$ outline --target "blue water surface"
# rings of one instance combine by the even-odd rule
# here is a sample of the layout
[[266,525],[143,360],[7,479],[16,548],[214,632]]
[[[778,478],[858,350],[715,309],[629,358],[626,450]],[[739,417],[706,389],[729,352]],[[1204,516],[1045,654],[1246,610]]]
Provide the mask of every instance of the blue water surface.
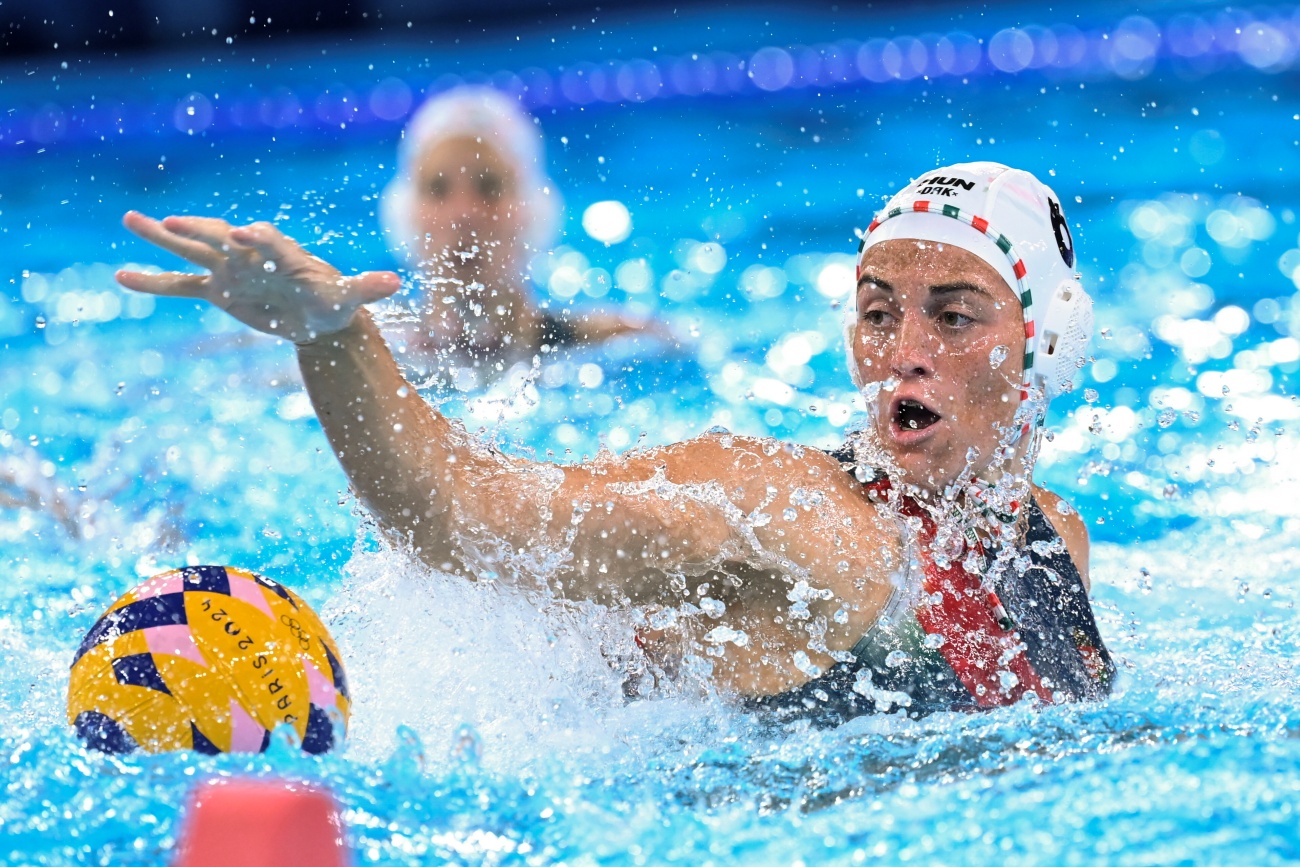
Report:
[[[194,36],[172,57],[39,59],[0,67],[9,113],[0,120],[0,338],[5,360],[0,411],[0,645],[7,663],[0,671],[0,858],[11,864],[161,864],[169,858],[186,793],[209,776],[252,774],[323,783],[339,798],[358,863],[406,864],[1063,863],[1294,863],[1300,859],[1300,669],[1297,418],[1300,119],[1296,10],[1163,6],[1142,16],[1098,3],[1086,15],[1011,6],[974,13],[688,12],[530,28],[452,43],[379,35],[346,43],[264,44]],[[1092,594],[1103,634],[1122,665],[1117,694],[1103,703],[908,719],[864,718],[829,731],[763,726],[718,698],[683,689],[629,704],[607,659],[631,640],[625,616],[425,573],[384,547],[353,499],[306,401],[289,349],[192,302],[133,297],[113,286],[112,270],[128,262],[175,265],[118,227],[125,209],[270,220],[346,271],[392,266],[375,225],[376,196],[390,177],[402,120],[422,95],[466,79],[524,92],[547,135],[550,169],[567,204],[562,246],[531,263],[538,294],[556,308],[620,304],[668,323],[679,337],[666,346],[615,344],[547,359],[532,385],[520,370],[480,394],[428,393],[505,448],[560,460],[685,438],[714,425],[826,447],[838,443],[857,413],[839,342],[839,312],[857,238],[886,194],[929,167],[975,158],[1030,168],[1062,195],[1097,309],[1098,339],[1076,390],[1054,403],[1039,478],[1077,505],[1093,532]],[[357,697],[348,747],[339,754],[310,759],[282,741],[263,756],[104,756],[82,750],[62,716],[71,652],[102,610],[140,578],[173,565],[240,564],[290,584],[326,615],[342,645]],[[583,209],[608,198],[627,205],[632,236],[607,248],[582,231]]]

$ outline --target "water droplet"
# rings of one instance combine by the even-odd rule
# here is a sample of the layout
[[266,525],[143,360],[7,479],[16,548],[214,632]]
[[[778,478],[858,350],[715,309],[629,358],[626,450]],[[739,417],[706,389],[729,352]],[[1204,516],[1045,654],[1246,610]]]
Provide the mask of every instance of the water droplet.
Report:
[[946,641],[944,636],[940,634],[928,634],[923,641],[924,646],[929,649],[936,650],[943,646]]
[[791,522],[797,520],[797,513],[795,509],[791,508],[787,508],[781,513],[784,520]]
[[1009,348],[1004,345],[998,345],[991,350],[989,356],[990,367],[997,370],[1006,359],[1009,353]]
[[676,609],[672,608],[666,608],[652,614],[647,618],[647,622],[650,627],[656,630],[663,630],[671,628],[677,623],[678,617],[678,613]]
[[1097,390],[1089,388],[1084,390],[1084,399],[1089,403],[1095,403],[1099,398],[1099,394]]
[[482,738],[474,727],[467,723],[461,723],[453,735],[451,754],[453,759],[465,765],[476,766],[480,763],[483,753],[483,747]]
[[792,659],[794,664],[797,669],[811,678],[819,677],[823,671],[819,667],[812,663],[807,654],[803,651],[796,651],[793,655]]
[[896,668],[905,664],[911,660],[911,656],[907,652],[900,650],[896,650],[889,653],[885,660],[886,666],[892,668]]
[[1020,683],[1019,678],[1011,671],[1003,670],[998,673],[999,682],[1002,689],[1005,692],[1009,691]]
[[277,269],[276,263],[272,260],[268,260],[263,263],[263,270],[269,273],[274,273]]
[[35,322],[36,328],[40,329],[44,329],[46,326],[46,321],[45,317],[41,316],[36,316]]
[[1159,413],[1157,419],[1158,423],[1161,428],[1167,428],[1173,424],[1177,419],[1177,411],[1170,409],[1166,409]]

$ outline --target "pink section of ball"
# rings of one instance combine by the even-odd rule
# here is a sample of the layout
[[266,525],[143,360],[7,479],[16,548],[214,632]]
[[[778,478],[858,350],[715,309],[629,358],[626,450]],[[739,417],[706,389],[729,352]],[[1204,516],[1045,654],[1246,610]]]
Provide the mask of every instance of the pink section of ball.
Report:
[[230,595],[235,598],[248,603],[262,611],[273,622],[277,619],[272,612],[264,594],[262,587],[252,580],[244,578],[235,573],[230,573]]
[[206,667],[207,663],[195,644],[189,624],[175,624],[177,625],[156,626],[142,630],[147,646],[152,654],[165,654],[184,658]]
[[181,593],[184,589],[184,575],[177,571],[163,573],[148,580],[135,589],[134,594],[137,599],[144,599],[174,593]]
[[337,692],[331,678],[323,674],[306,654],[300,656],[309,684],[311,703],[325,709],[336,706],[337,698]]
[[230,703],[231,723],[231,737],[230,752],[260,752],[267,729],[254,719],[242,705],[232,699]]

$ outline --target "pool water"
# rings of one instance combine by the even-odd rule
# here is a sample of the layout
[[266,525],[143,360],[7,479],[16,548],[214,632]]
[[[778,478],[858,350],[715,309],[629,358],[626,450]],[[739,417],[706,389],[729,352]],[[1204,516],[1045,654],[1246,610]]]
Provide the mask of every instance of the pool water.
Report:
[[[43,60],[0,68],[12,110],[0,120],[3,390],[0,412],[0,540],[8,579],[0,587],[1,858],[8,864],[164,864],[188,789],[211,775],[256,774],[323,783],[339,798],[359,864],[854,863],[1293,863],[1300,858],[1300,573],[1296,374],[1300,366],[1299,107],[1292,68],[1300,43],[1294,10],[1223,11],[1200,5],[1141,19],[1101,3],[1083,20],[1010,7],[973,16],[695,12],[657,19],[617,19],[444,46],[394,40],[275,48],[213,38],[202,54],[138,60]],[[1075,503],[1093,530],[1093,604],[1122,676],[1107,702],[908,720],[866,717],[829,731],[767,726],[686,685],[628,703],[610,658],[629,651],[629,616],[422,571],[386,548],[353,500],[305,399],[289,350],[192,303],[128,296],[110,277],[125,262],[171,265],[118,227],[124,209],[272,220],[344,270],[389,266],[373,213],[409,103],[450,76],[521,88],[544,124],[552,173],[568,205],[561,247],[530,266],[540,296],[556,307],[622,304],[668,323],[679,337],[669,345],[621,343],[559,355],[477,392],[428,395],[506,448],[562,460],[684,438],[715,425],[831,447],[857,417],[837,335],[856,239],[885,194],[930,165],[989,158],[1034,170],[1062,195],[1097,309],[1099,337],[1076,390],[1054,404],[1039,478]],[[281,740],[260,756],[104,756],[82,751],[62,716],[68,666],[80,638],[106,606],[141,577],[183,563],[232,563],[291,585],[326,615],[343,649],[357,702],[346,750],[309,759]],[[582,231],[584,208],[611,198],[627,205],[631,238],[607,247]]]

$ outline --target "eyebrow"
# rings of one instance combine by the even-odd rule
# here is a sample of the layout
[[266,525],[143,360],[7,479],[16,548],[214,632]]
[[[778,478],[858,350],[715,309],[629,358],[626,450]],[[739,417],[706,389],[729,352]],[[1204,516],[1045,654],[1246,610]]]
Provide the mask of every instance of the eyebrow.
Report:
[[[991,298],[991,292],[979,285],[963,279],[929,286],[931,295],[949,295],[964,292],[971,292]],[[881,292],[892,293],[896,290],[889,282],[868,272],[863,274],[858,281],[857,285],[859,290],[867,283],[874,284]]]

